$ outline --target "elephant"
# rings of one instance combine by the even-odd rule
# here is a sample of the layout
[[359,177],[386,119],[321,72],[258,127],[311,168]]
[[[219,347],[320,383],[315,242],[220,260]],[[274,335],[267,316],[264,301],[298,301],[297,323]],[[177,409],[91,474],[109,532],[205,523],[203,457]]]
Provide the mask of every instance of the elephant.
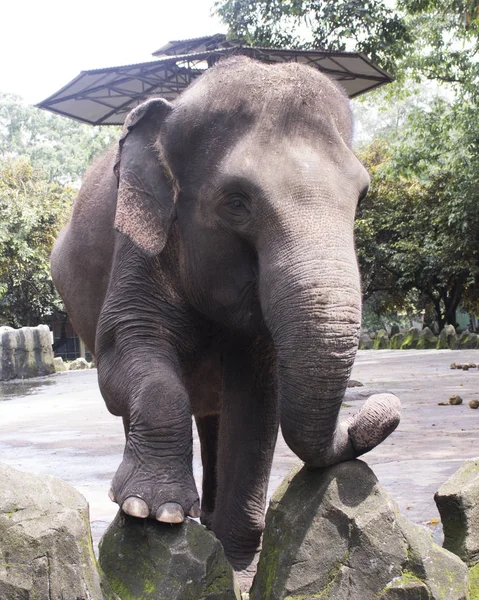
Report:
[[[53,247],[51,259],[52,277],[75,329],[96,358],[100,390],[110,412],[123,418],[126,439],[123,459],[112,481],[110,497],[129,516],[175,524],[196,516],[220,539],[231,564],[240,573],[249,572],[261,545],[267,487],[279,425],[288,447],[310,468],[322,468],[363,455],[385,439],[400,422],[400,402],[393,394],[374,394],[354,416],[342,422],[338,417],[358,346],[361,317],[361,291],[353,231],[356,206],[368,190],[369,176],[352,150],[352,117],[348,100],[341,88],[315,68],[295,63],[267,64],[245,57],[229,57],[204,72],[173,101],[151,97],[128,113],[119,143],[90,167],[74,204],[71,219]],[[203,473],[201,505],[192,470],[192,417],[199,433]]]

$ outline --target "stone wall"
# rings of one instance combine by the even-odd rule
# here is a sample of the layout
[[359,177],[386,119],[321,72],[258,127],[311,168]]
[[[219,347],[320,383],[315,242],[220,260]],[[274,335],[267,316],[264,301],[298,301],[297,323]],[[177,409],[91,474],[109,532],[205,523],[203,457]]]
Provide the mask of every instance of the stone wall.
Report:
[[18,378],[27,378],[51,374],[55,372],[50,331],[48,325],[40,325],[36,327],[23,327],[19,329],[4,326],[0,328],[0,380],[8,380]]
[[423,330],[413,327],[408,330],[400,332],[392,328],[390,333],[383,329],[376,332],[363,332],[360,336],[359,345],[359,349],[393,349],[397,350],[418,349],[462,349],[475,349],[479,348],[479,336],[475,333],[467,331],[458,334],[452,325],[447,325],[437,337],[427,326]]

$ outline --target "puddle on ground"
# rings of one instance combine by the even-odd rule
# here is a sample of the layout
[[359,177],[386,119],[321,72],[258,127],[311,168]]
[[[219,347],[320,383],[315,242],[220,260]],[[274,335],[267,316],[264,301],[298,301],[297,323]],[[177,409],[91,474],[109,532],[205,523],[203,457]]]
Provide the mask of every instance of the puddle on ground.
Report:
[[0,382],[0,401],[4,401],[11,400],[16,398],[35,394],[41,391],[43,387],[54,385],[57,382],[49,377],[44,379],[35,379],[31,380],[27,379],[23,380],[3,381]]

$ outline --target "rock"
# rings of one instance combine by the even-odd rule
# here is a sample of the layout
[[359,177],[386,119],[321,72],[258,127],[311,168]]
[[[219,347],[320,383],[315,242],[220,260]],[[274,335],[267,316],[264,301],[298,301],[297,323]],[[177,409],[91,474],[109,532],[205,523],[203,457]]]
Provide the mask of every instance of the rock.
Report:
[[394,335],[393,335],[390,340],[390,348],[393,349],[401,349],[401,347],[404,342],[406,336],[402,333],[398,333]]
[[62,357],[56,357],[53,359],[54,363],[55,371],[58,372],[64,372],[69,370],[68,365],[64,362]]
[[232,568],[227,561],[220,542],[200,524],[188,519],[183,524],[173,526],[150,520],[136,519],[119,512],[100,542],[99,557],[102,570],[108,578],[113,589],[122,599],[137,600],[240,600],[239,586]]
[[391,583],[377,598],[379,600],[429,600],[430,596],[426,585],[410,574],[406,574]]
[[456,363],[456,368],[460,370],[462,370],[463,366],[463,365],[458,363],[457,365]]
[[364,387],[364,384],[358,381],[354,380],[349,380],[348,385],[347,387],[350,388],[360,387]]
[[474,363],[469,363],[469,368],[475,368],[478,366]]
[[464,461],[462,466],[447,482],[442,485],[434,497],[442,520],[444,532],[444,547],[457,555],[470,566],[479,564],[479,459]]
[[462,368],[463,371],[468,371],[469,369],[469,365],[463,365]]
[[475,409],[479,408],[479,401],[477,400],[470,400],[468,404],[471,409]]
[[438,341],[438,339],[428,327],[426,327],[421,331],[417,345],[417,349],[435,349]]
[[470,600],[479,600],[479,565],[477,565],[470,569]]
[[387,333],[384,329],[377,331],[376,336],[374,342],[373,348],[377,350],[380,349],[389,349],[390,345],[389,344],[389,338]]
[[457,367],[456,363],[452,363],[450,366],[450,369],[456,369]]
[[69,364],[69,370],[80,370],[87,369],[90,367],[88,362],[87,362],[85,358],[81,357],[76,359]]
[[362,333],[360,336],[359,341],[359,348],[360,350],[367,349],[372,349],[373,347],[373,341],[370,336],[366,333]]
[[456,332],[455,328],[451,325],[446,325],[443,329],[439,334],[438,340],[437,342],[436,349],[451,349],[457,338]]
[[438,402],[437,404],[440,406],[448,406],[450,405],[448,401],[447,403],[445,402]]
[[46,475],[36,475],[15,470],[0,463],[0,599],[5,600],[61,600],[65,599],[111,600],[115,598],[106,582],[102,581],[98,572],[92,546],[89,524],[88,504],[81,494],[68,484],[54,477]]
[[475,349],[479,348],[479,339],[478,335],[465,329],[460,335],[452,345],[452,349]]
[[434,544],[430,533],[424,528],[413,524],[400,514],[398,508],[381,487],[371,469],[363,461],[355,460],[342,463],[326,469],[310,470],[304,467],[293,470],[273,496],[266,518],[266,527],[258,569],[250,595],[251,600],[271,600],[320,598],[326,600],[394,599],[463,600],[467,597],[468,569],[459,558]]
[[390,337],[392,337],[400,333],[400,329],[399,325],[395,324],[391,326]]
[[50,329],[45,325],[40,325],[36,327],[23,327],[19,329],[0,327],[0,380],[8,380],[18,378],[27,378],[48,375],[55,372]]
[[401,347],[402,350],[409,349],[416,349],[421,333],[418,328],[412,327],[407,332],[403,343]]
[[376,332],[372,331],[374,332],[369,332],[369,334],[368,334],[371,339],[374,340],[376,337]]
[[462,404],[463,401],[461,397],[457,395],[454,395],[450,397],[448,402],[449,402],[450,405],[458,405]]

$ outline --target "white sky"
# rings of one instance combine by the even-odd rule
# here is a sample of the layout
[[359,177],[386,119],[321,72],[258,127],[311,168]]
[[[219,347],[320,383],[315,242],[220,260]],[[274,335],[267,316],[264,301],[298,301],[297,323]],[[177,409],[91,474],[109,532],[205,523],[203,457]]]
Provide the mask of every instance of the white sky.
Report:
[[210,16],[213,0],[76,0],[4,0],[0,10],[0,91],[14,93],[21,96],[30,103],[36,103],[51,95],[66,84],[83,70],[129,64],[155,59],[150,54],[171,40],[198,37],[226,31],[226,27],[220,23],[219,18]]

